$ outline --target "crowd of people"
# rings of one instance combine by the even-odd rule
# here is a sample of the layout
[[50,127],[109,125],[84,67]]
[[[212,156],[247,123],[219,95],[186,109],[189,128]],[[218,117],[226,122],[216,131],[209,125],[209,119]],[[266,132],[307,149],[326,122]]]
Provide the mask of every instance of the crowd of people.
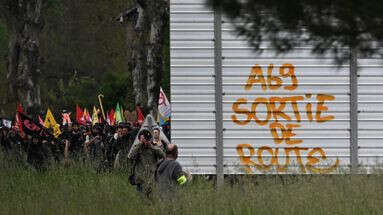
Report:
[[176,160],[178,156],[178,146],[169,143],[170,135],[170,130],[169,126],[148,128],[141,128],[130,123],[120,123],[115,126],[110,126],[106,124],[84,125],[80,125],[76,123],[72,123],[61,127],[62,133],[59,138],[43,138],[39,135],[20,135],[16,128],[0,127],[0,145],[4,161],[13,165],[18,165],[27,166],[38,171],[44,171],[52,167],[61,165],[68,166],[78,164],[85,165],[95,169],[97,172],[120,171],[125,172],[131,185],[135,185],[138,191],[148,197],[153,193],[153,188],[158,187],[161,193],[166,193],[179,185],[185,184],[191,176],[183,171],[181,166]]

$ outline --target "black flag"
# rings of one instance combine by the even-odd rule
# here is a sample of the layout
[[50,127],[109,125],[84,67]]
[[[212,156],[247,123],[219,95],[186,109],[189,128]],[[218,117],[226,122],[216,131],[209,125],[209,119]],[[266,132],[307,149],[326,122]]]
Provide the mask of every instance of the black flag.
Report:
[[37,135],[45,139],[49,139],[53,138],[53,135],[48,132],[43,126],[36,122],[31,119],[31,118],[20,112],[18,112],[19,117],[22,127],[22,129],[26,134],[31,135]]

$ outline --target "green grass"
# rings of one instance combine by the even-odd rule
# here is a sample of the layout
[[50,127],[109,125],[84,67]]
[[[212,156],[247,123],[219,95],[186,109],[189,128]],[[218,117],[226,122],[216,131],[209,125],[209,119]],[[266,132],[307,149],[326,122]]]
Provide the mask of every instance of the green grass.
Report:
[[243,176],[236,178],[236,183],[231,183],[228,177],[224,187],[218,190],[214,189],[214,181],[207,181],[202,177],[194,177],[193,183],[185,186],[174,200],[155,200],[153,203],[142,198],[128,182],[128,176],[121,173],[112,173],[98,174],[93,170],[85,167],[57,168],[41,173],[26,168],[10,168],[0,164],[0,214],[381,214],[383,210],[383,184],[381,175],[363,175],[351,176],[347,175],[313,176]]

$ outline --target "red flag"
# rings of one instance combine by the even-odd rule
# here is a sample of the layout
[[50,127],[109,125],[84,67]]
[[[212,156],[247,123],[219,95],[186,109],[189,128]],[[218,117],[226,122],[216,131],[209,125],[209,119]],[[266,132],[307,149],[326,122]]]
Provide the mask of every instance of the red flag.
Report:
[[17,104],[16,120],[16,124],[18,128],[19,134],[22,136],[24,136],[23,128],[22,123],[20,118],[20,114],[19,113],[23,114],[23,112],[24,114],[23,109],[20,103]]
[[76,119],[77,123],[82,124],[80,125],[84,125],[86,124],[83,116],[84,114],[83,110],[77,105],[76,106]]
[[22,106],[19,102],[17,105],[17,112],[24,113],[23,110]]
[[141,124],[144,122],[145,118],[139,106],[136,106],[137,118],[138,123]]
[[16,123],[17,129],[20,135],[21,136],[23,137],[24,135],[22,127],[22,123],[20,117],[20,112],[17,112],[16,115]]
[[115,113],[114,109],[111,109],[108,113],[108,117],[107,115],[109,125],[115,125],[116,122]]

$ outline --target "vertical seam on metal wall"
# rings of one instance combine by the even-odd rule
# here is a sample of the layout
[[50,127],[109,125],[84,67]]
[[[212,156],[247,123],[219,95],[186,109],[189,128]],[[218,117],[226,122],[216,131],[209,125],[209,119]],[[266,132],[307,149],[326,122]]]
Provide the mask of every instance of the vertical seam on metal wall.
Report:
[[358,170],[359,161],[358,163],[358,75],[357,48],[353,47],[349,50],[351,51],[350,56],[350,157],[351,169],[351,173],[356,173]]
[[216,131],[215,129],[216,137],[216,168],[217,186],[223,185],[224,176],[223,173],[223,106],[222,102],[223,98],[222,99],[223,94],[222,83],[222,18],[221,13],[219,9],[214,11],[214,53],[215,75],[215,125]]

